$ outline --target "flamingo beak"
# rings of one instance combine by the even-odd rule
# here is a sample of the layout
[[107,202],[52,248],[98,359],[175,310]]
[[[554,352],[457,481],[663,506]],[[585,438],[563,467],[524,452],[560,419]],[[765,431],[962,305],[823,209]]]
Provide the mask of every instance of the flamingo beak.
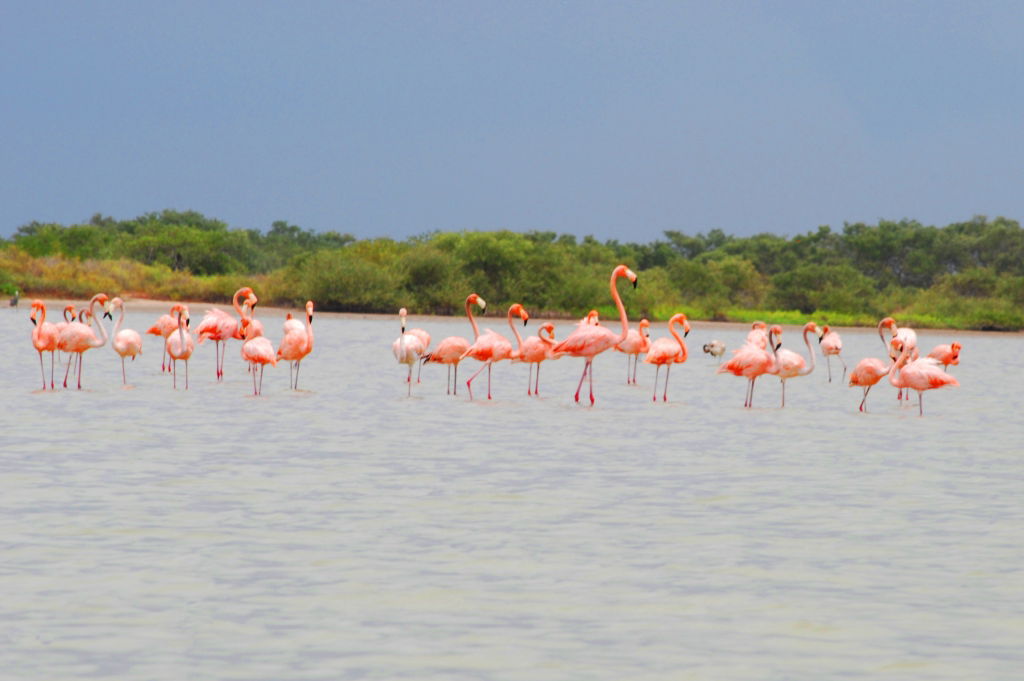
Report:
[[633,280],[632,284],[634,289],[636,289],[638,285],[638,278],[637,278]]
[[35,317],[30,317],[30,320],[33,325],[36,326],[37,324]]
[[103,316],[103,318],[111,319],[112,321],[112,316],[109,310],[105,310]]
[[529,318],[524,318],[523,321],[524,328],[527,325],[528,319]]

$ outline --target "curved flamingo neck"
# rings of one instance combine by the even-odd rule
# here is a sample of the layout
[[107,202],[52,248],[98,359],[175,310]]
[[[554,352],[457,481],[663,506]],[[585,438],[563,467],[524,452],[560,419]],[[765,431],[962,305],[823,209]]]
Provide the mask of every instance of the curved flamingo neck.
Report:
[[232,303],[233,307],[240,318],[244,318],[244,314],[238,299],[242,293],[245,289],[243,288],[236,291],[232,299]]
[[[548,345],[554,345],[555,342],[554,337],[554,329],[543,326],[538,331],[538,336],[542,342]],[[547,336],[543,335],[544,332],[547,332]]]
[[467,298],[465,305],[465,310],[470,322],[473,329],[474,336],[474,340],[478,339],[479,335],[479,330],[475,319],[472,313],[470,300]]
[[91,299],[89,307],[89,312],[91,320],[96,322],[97,325],[102,336],[102,339],[99,343],[93,344],[93,347],[100,347],[106,344],[108,340],[108,334],[102,322],[102,319],[96,318],[94,311],[94,305],[98,302],[99,296],[98,294]]
[[[669,330],[680,346],[682,358],[677,362],[685,362],[688,357],[688,350],[683,337],[678,332],[675,327],[682,322],[675,321],[669,324]],[[641,331],[641,336],[643,335]]]
[[522,338],[516,326],[513,322],[512,313],[512,308],[510,308],[507,315],[508,319],[508,323],[517,341],[517,350],[520,354],[522,350]]
[[311,324],[312,314],[307,311],[306,320],[306,333],[307,339],[306,348],[307,354],[312,351],[313,347],[314,339],[313,329]]
[[624,275],[617,268],[612,274],[610,281],[610,291],[619,313],[622,327],[622,332],[614,344],[619,344],[627,338],[629,329],[627,315],[616,285],[617,278]]
[[803,332],[803,339],[808,349],[809,357],[809,366],[806,367],[798,372],[798,375],[807,375],[814,371],[815,367],[815,354],[812,346],[809,340],[808,335],[810,329],[805,328]]
[[123,304],[119,305],[120,313],[119,317],[112,331],[112,335],[116,337],[122,327],[125,317],[125,312]]
[[46,319],[46,311],[45,304],[38,306],[41,314],[39,321],[34,326],[32,332],[32,339],[34,344],[38,345],[42,331],[42,327]]

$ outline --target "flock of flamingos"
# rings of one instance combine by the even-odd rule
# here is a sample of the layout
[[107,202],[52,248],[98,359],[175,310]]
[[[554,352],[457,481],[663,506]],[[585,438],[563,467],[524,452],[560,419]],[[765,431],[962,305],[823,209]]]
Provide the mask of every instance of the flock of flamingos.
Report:
[[[567,356],[584,358],[584,366],[574,398],[579,403],[583,382],[589,378],[589,400],[594,405],[592,362],[597,355],[611,349],[627,354],[627,382],[635,383],[639,357],[656,368],[653,398],[656,402],[660,367],[667,369],[661,398],[666,402],[670,366],[687,361],[688,351],[684,339],[691,329],[685,313],[674,314],[667,325],[670,336],[650,341],[646,318],[632,330],[616,284],[621,277],[637,286],[637,275],[622,264],[611,273],[609,288],[622,324],[618,333],[600,324],[596,310],[587,315],[563,341],[555,340],[553,323],[543,323],[537,335],[522,339],[514,319],[530,319],[521,303],[512,304],[506,315],[517,345],[490,329],[480,333],[472,311],[474,305],[485,311],[487,303],[476,293],[469,294],[464,307],[473,331],[473,341],[457,336],[445,338],[430,352],[430,333],[418,328],[406,328],[407,311],[400,309],[401,334],[391,346],[397,362],[407,365],[407,394],[411,395],[413,366],[429,363],[448,364],[447,392],[457,394],[458,364],[467,357],[483,363],[465,383],[473,400],[472,383],[486,368],[488,375],[488,396],[491,400],[491,366],[499,360],[529,363],[528,395],[538,395],[541,362]],[[253,313],[258,300],[251,288],[243,286],[231,299],[238,318],[220,309],[210,309],[194,331],[199,343],[214,340],[217,381],[223,380],[223,365],[228,339],[242,340],[241,356],[250,366],[254,395],[261,395],[263,369],[282,360],[290,362],[290,389],[297,389],[299,364],[313,350],[313,302],[307,300],[305,324],[287,315],[282,340],[276,351]],[[38,299],[31,302],[32,342],[39,355],[44,391],[47,385],[42,353],[51,352],[50,389],[54,389],[54,357],[57,351],[70,354],[63,384],[66,389],[70,372],[76,365],[79,390],[84,352],[110,342],[122,360],[122,380],[127,384],[124,360],[141,354],[142,336],[136,331],[124,328],[124,301],[99,292],[77,313],[72,305],[65,306],[63,322],[46,322],[46,305]],[[960,343],[938,346],[921,358],[915,332],[886,317],[877,326],[887,358],[863,358],[850,373],[849,385],[863,387],[859,411],[865,411],[869,389],[886,378],[899,392],[898,397],[908,399],[910,390],[918,391],[919,413],[923,415],[922,394],[927,390],[960,384],[944,369],[959,363]],[[744,407],[751,407],[756,378],[765,374],[778,376],[782,385],[782,406],[785,406],[785,381],[814,371],[815,353],[808,334],[816,334],[831,377],[830,358],[834,355],[842,363],[844,379],[847,368],[841,356],[842,342],[837,332],[809,321],[801,333],[810,358],[781,347],[782,328],[755,321],[745,343],[720,365],[717,373],[730,373],[748,379]],[[195,349],[187,305],[176,304],[145,333],[161,336],[165,344],[161,370],[171,372],[175,389],[177,360],[185,361],[185,389],[188,385],[188,361]],[[103,317],[112,319],[112,310],[121,312],[109,336],[96,314],[96,305],[102,305]],[[703,351],[721,359],[726,347],[719,340],[704,345]]]

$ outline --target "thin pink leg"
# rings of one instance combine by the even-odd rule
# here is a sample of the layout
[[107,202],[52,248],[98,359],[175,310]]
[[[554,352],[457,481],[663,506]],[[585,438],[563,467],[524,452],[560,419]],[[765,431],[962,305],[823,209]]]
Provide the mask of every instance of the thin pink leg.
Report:
[[667,401],[667,388],[669,380],[669,376],[671,367],[671,363],[666,366],[666,377],[664,387],[663,397],[663,401]]
[[491,392],[491,373],[492,363],[488,361],[487,365],[488,373],[488,397],[487,395],[488,400],[492,399]]
[[125,363],[123,355],[121,358],[122,362],[122,367],[123,385],[126,385]]
[[471,401],[473,398],[471,384],[474,379],[485,369],[483,368],[488,368],[490,363],[489,362],[481,366],[471,377],[467,382],[467,387],[469,391]]
[[590,400],[592,407],[595,402],[593,391],[593,370],[590,362],[588,362],[588,366],[590,366],[589,375],[589,384]]
[[44,390],[46,389],[45,374],[42,355],[42,350],[37,353],[39,354],[41,374],[42,380],[42,389]]
[[541,364],[538,361],[537,366],[535,382],[534,391],[534,396],[539,396],[539,372]]
[[656,395],[658,378],[660,373],[660,364],[656,366],[656,374],[653,391],[652,396],[652,401],[656,403]]
[[587,375],[590,364],[590,360],[586,360],[584,368],[578,386],[577,390],[575,394],[575,400],[578,404],[579,400],[579,395],[583,382]]

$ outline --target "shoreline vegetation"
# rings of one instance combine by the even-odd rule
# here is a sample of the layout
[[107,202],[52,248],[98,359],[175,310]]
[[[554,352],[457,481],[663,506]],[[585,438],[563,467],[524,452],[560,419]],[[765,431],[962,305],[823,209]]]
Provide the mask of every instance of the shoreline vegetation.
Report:
[[617,316],[607,293],[607,271],[623,262],[639,275],[639,288],[621,291],[630,317],[664,321],[680,310],[695,320],[800,324],[809,319],[837,326],[873,326],[885,315],[917,328],[1016,330],[1024,329],[1024,231],[1014,219],[980,217],[940,228],[909,220],[845,224],[840,233],[827,226],[792,238],[766,234],[735,238],[719,230],[693,235],[666,230],[664,238],[644,245],[548,232],[474,231],[428,233],[401,241],[385,238],[359,240],[347,234],[309,231],[283,221],[274,222],[269,230],[237,229],[196,212],[167,210],[122,221],[96,214],[87,223],[71,225],[31,222],[0,243],[0,289],[11,295],[17,288],[24,297],[88,298],[97,291],[128,297],[223,303],[241,286],[253,286],[263,303],[282,307],[299,306],[310,298],[323,311],[391,314],[404,307],[423,315],[460,315],[467,293],[477,291],[500,310],[521,301],[536,318],[578,318],[595,307],[604,319]]

